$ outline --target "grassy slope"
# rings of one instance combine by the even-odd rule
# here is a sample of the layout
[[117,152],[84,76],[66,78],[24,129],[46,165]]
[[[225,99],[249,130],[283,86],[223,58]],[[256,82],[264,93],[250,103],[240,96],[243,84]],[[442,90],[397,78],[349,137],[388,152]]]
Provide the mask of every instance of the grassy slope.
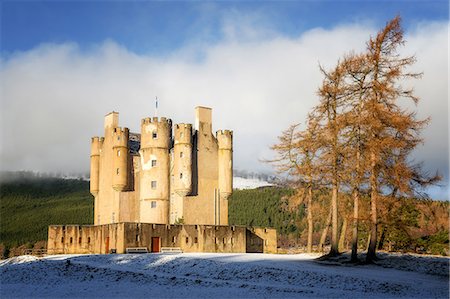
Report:
[[0,242],[8,247],[15,246],[29,242],[33,243],[40,240],[46,240],[48,225],[53,224],[89,224],[93,222],[93,201],[92,197],[89,193],[89,183],[81,180],[74,180],[52,179],[47,178],[45,179],[35,179],[25,180],[19,183],[15,182],[3,183],[0,190]]
[[268,187],[270,188],[262,188],[246,190],[235,190],[229,200],[229,223],[231,224],[252,226],[273,227],[277,229],[279,233],[284,234],[296,231],[295,223],[304,216],[304,210],[301,208],[294,212],[288,210],[282,207],[287,205],[287,198],[293,195],[293,190],[284,188]]
[[[14,182],[2,183],[0,187],[0,242],[9,248],[28,243],[34,243],[41,240],[46,240],[48,225],[55,224],[93,224],[93,199],[89,192],[89,182],[78,180],[69,180],[50,178],[31,178]],[[280,235],[298,236],[303,234],[306,228],[305,210],[302,204],[297,209],[288,209],[289,203],[288,198],[293,194],[293,190],[282,188],[262,188],[250,190],[235,190],[229,201],[229,224],[275,227]],[[414,240],[416,237],[405,240],[407,245],[413,242],[426,248],[436,245],[440,246],[435,250],[439,254],[444,247],[448,247],[448,235],[445,227],[429,230],[430,224],[436,223],[438,219],[444,218],[448,220],[448,203],[430,203],[435,207],[432,212],[427,212],[429,208],[422,207],[425,203],[418,202],[413,205],[420,211],[419,219],[420,225],[413,224],[411,228],[418,230],[420,236],[428,236],[424,239]],[[320,233],[325,217],[316,217],[316,232]],[[397,229],[403,237],[406,234]],[[395,242],[403,241],[396,237]],[[402,214],[397,217],[403,218],[406,216]],[[360,233],[364,233],[363,225]],[[445,213],[435,214],[440,211]]]
[[[47,239],[47,230],[49,224],[88,224],[93,223],[93,199],[89,192],[89,182],[78,180],[68,180],[52,178],[26,178],[19,181],[4,183],[0,184],[0,242],[7,247],[14,247],[22,244],[35,242]],[[280,203],[284,201],[283,197],[292,195],[292,190],[277,188],[264,188],[252,190],[238,190],[234,192],[230,200],[229,213],[230,224],[261,226],[276,227],[281,234],[294,230],[293,221],[301,216],[302,210],[298,213],[288,212],[281,208]]]

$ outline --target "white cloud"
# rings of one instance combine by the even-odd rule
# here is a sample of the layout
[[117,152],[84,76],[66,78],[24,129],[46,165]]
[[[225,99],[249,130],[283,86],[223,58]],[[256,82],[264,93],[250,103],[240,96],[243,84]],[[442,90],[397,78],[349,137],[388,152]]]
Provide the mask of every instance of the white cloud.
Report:
[[[160,114],[172,118],[174,122],[193,122],[195,105],[205,105],[213,108],[214,129],[229,128],[235,130],[235,168],[253,170],[270,169],[257,160],[271,155],[268,147],[275,142],[277,135],[291,123],[304,122],[307,112],[317,103],[316,90],[322,80],[318,67],[319,62],[326,67],[334,66],[338,58],[352,49],[359,51],[365,47],[365,41],[378,30],[367,24],[342,25],[328,30],[318,28],[304,33],[294,39],[272,32],[261,31],[251,20],[237,27],[238,18],[224,23],[225,39],[215,45],[191,44],[163,58],[154,56],[138,55],[112,41],[106,41],[88,50],[82,50],[74,43],[41,45],[31,50],[3,59],[1,70],[2,148],[1,169],[29,169],[43,171],[87,171],[89,164],[89,145],[91,135],[102,135],[103,116],[112,110],[120,112],[120,124],[138,132],[141,118],[153,115],[154,96],[160,97]],[[420,117],[432,115],[433,121],[425,133],[426,144],[415,155],[425,162],[428,169],[438,169],[448,175],[447,85],[448,45],[448,23],[419,24],[421,25],[405,37],[409,40],[403,51],[417,55],[418,61],[416,68],[424,71],[424,78],[416,83],[416,91],[423,100],[418,107]]]

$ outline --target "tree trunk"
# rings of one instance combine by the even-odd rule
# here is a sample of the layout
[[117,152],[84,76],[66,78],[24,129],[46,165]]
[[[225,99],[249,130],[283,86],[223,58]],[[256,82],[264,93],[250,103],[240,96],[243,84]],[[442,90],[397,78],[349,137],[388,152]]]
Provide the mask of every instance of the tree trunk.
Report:
[[339,254],[338,245],[338,209],[337,205],[338,195],[338,190],[337,185],[333,186],[332,195],[331,205],[332,211],[332,228],[331,243],[331,247],[329,255],[331,256],[335,256]]
[[366,258],[366,263],[372,263],[376,258],[377,229],[377,197],[378,193],[377,186],[377,175],[375,167],[376,159],[375,154],[372,152],[370,157],[371,161],[370,189],[371,189],[370,197],[371,199],[371,210],[370,217],[371,225],[370,236],[371,236]]
[[308,196],[307,201],[308,209],[307,213],[308,231],[307,250],[308,253],[311,253],[312,251],[313,228],[312,209],[312,188],[311,183],[308,187],[307,196]]
[[[359,187],[361,178],[360,171],[360,156],[361,154],[360,141],[358,138],[358,146],[356,154],[356,179],[354,183],[353,194],[354,203],[353,206],[354,207],[353,212],[353,224],[352,241],[352,245],[351,262],[358,262],[358,232],[359,210],[359,195],[360,197]],[[360,134],[360,130],[358,126],[358,134]]]
[[384,242],[387,230],[387,226],[383,224],[380,238],[380,240],[378,244],[378,250],[382,250],[384,245]]
[[320,239],[319,246],[319,251],[322,252],[323,252],[323,247],[327,237],[329,228],[331,226],[332,210],[330,206],[330,210],[328,214],[326,222],[326,226],[325,226]]
[[351,261],[353,262],[357,262],[358,260],[357,253],[358,255],[358,228],[359,208],[359,190],[355,187],[353,194],[354,203],[353,224],[352,246]]
[[339,247],[338,247],[340,252],[344,251],[346,249],[345,246],[345,240],[347,228],[347,219],[345,216],[343,222],[341,230],[341,232],[339,240]]

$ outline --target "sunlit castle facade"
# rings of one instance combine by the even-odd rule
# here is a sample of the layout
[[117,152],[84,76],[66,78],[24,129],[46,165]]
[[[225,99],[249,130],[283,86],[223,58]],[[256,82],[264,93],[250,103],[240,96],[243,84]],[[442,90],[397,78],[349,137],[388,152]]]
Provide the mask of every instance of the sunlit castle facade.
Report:
[[233,132],[228,130],[212,132],[211,108],[195,107],[195,125],[182,123],[173,125],[171,120],[163,117],[142,119],[140,134],[129,132],[128,128],[119,128],[119,113],[112,112],[105,116],[104,137],[93,137],[91,145],[91,173],[90,190],[95,199],[94,212],[94,225],[122,222],[139,222],[165,224],[183,223],[190,224],[228,225],[228,197],[232,194],[233,142]]
[[228,225],[228,201],[233,189],[233,132],[228,130],[220,130],[213,134],[212,127],[212,109],[204,107],[195,107],[195,125],[181,123],[173,125],[170,119],[163,117],[146,118],[141,120],[141,133],[131,133],[128,128],[119,127],[119,115],[116,111],[106,114],[104,122],[104,137],[93,137],[91,143],[90,168],[90,191],[94,198],[94,225],[50,225],[48,233],[48,253],[124,253],[132,251],[147,252],[158,252],[166,250],[175,250],[183,252],[257,252],[272,253],[277,252],[277,234],[275,229]]

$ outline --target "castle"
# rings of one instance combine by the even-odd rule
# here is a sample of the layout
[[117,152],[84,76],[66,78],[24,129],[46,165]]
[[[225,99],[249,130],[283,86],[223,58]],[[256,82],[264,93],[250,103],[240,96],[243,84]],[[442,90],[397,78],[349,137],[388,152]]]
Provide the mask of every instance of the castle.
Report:
[[106,115],[104,121],[104,137],[93,137],[91,143],[90,168],[90,191],[94,198],[94,225],[89,226],[69,225],[53,225],[49,227],[48,242],[48,250],[54,253],[107,253],[112,252],[123,253],[129,248],[144,248],[153,252],[159,252],[163,248],[178,248],[186,252],[276,252],[276,230],[268,228],[251,228],[235,226],[228,226],[228,200],[233,188],[233,132],[228,130],[219,130],[213,136],[212,125],[212,109],[205,107],[195,107],[195,125],[182,123],[173,125],[171,120],[163,117],[144,118],[141,122],[141,134],[129,132],[128,128],[119,128],[119,113],[113,112]]
[[212,133],[211,108],[197,107],[194,127],[190,124],[175,124],[172,135],[172,120],[164,118],[146,118],[141,121],[141,134],[131,134],[127,128],[119,128],[118,113],[112,112],[105,117],[105,137],[93,137],[91,145],[91,174],[90,191],[95,198],[94,213],[94,224],[103,224],[121,222],[139,222],[165,224],[183,223],[190,224],[228,225],[228,198],[232,192],[232,131],[217,131],[214,137]]

